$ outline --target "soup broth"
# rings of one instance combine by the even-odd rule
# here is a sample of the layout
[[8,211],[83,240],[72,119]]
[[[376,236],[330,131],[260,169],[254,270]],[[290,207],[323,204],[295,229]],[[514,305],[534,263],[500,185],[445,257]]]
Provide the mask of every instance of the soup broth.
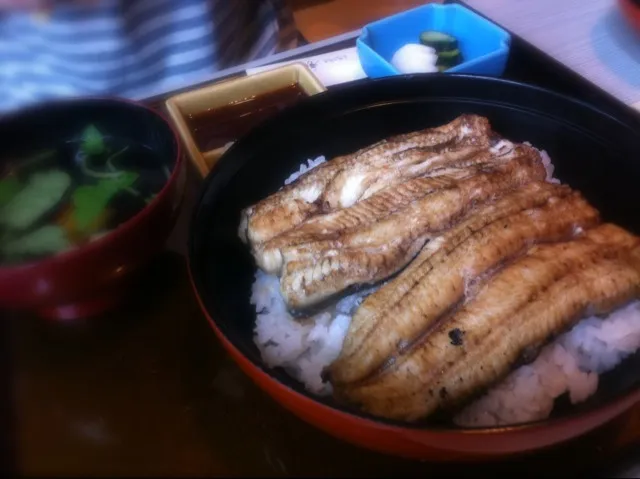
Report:
[[36,260],[85,244],[106,234],[128,220],[149,204],[166,183],[173,167],[149,147],[120,138],[104,135],[91,124],[76,138],[20,158],[11,158],[0,167],[0,264],[13,264]]

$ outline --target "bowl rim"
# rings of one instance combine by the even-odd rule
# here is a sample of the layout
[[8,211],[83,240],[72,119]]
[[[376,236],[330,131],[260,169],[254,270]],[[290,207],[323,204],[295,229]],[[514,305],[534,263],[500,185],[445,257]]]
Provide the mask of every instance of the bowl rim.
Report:
[[[500,426],[478,427],[433,426],[409,423],[381,418],[350,410],[338,408],[317,400],[311,392],[301,393],[280,380],[271,373],[270,369],[261,364],[257,364],[250,358],[246,356],[220,328],[214,318],[208,311],[201,296],[196,287],[190,259],[187,262],[189,280],[199,306],[214,334],[239,367],[249,368],[249,372],[244,372],[254,383],[260,379],[268,382],[273,387],[284,392],[306,407],[310,406],[332,416],[352,420],[369,427],[401,433],[426,434],[434,436],[449,437],[462,435],[475,437],[511,433],[518,433],[544,430],[550,427],[565,427],[578,420],[593,416],[607,409],[614,409],[630,401],[632,406],[640,402],[640,388],[618,395],[602,405],[585,410],[566,414],[559,417],[550,417],[540,420],[517,424]],[[258,387],[264,391],[263,387],[258,383]],[[239,364],[238,357],[244,364]]]
[[173,136],[176,147],[175,152],[175,163],[168,179],[152,201],[130,218],[102,236],[80,246],[73,246],[65,251],[36,260],[5,266],[0,265],[0,275],[8,276],[36,268],[51,266],[77,260],[92,253],[108,244],[116,241],[122,236],[134,229],[140,222],[151,214],[170,192],[180,173],[184,159],[182,152],[182,145],[175,129],[163,113],[140,101],[119,97],[97,96],[72,98],[51,100],[24,108],[8,114],[0,118],[0,123],[9,123],[22,116],[36,113],[54,106],[61,106],[88,103],[106,103],[145,110],[163,121]]
[[640,33],[640,2],[637,0],[618,0],[618,6],[623,16],[633,29],[636,33]]
[[262,364],[257,364],[243,353],[235,344],[220,328],[215,319],[208,311],[201,296],[196,287],[190,259],[187,263],[189,280],[199,306],[213,332],[222,343],[225,349],[237,363],[235,356],[241,357],[245,363],[247,367],[251,368],[250,378],[255,381],[255,375],[260,376],[274,386],[294,397],[299,401],[303,401],[330,414],[355,420],[377,428],[383,428],[389,430],[440,435],[455,435],[459,434],[474,435],[501,434],[508,432],[516,432],[545,429],[551,426],[561,426],[570,424],[578,419],[597,414],[598,412],[632,400],[634,404],[640,403],[640,387],[628,392],[617,395],[604,404],[581,411],[566,413],[559,417],[549,417],[540,420],[510,425],[482,427],[454,426],[435,426],[409,423],[381,418],[350,410],[337,408],[317,400],[312,393],[301,393],[280,380],[272,374],[269,368]]
[[[258,126],[244,138],[238,140],[224,155],[207,176],[200,190],[197,202],[192,214],[189,232],[187,264],[190,282],[203,314],[218,337],[223,340],[225,348],[243,358],[251,367],[254,374],[259,374],[281,389],[301,400],[308,401],[328,412],[360,421],[390,430],[418,432],[447,435],[456,434],[492,434],[530,430],[538,430],[570,423],[578,419],[597,414],[598,412],[633,399],[633,404],[640,403],[640,385],[635,386],[626,391],[617,393],[601,404],[572,410],[557,417],[548,417],[543,419],[510,425],[483,427],[473,427],[449,425],[410,423],[378,417],[348,408],[336,407],[321,401],[312,393],[305,390],[300,392],[279,379],[263,361],[255,361],[244,353],[219,327],[214,312],[207,308],[198,286],[199,280],[192,264],[195,247],[194,231],[204,200],[211,188],[220,189],[222,180],[217,173],[225,163],[224,159],[249,137],[254,135],[278,121],[281,115],[286,115],[289,109],[275,115]],[[435,73],[431,74],[413,74],[363,79],[340,85],[330,90],[308,98],[291,108],[298,108],[307,103],[321,101],[324,96],[334,94],[340,91],[357,89],[362,85],[373,83],[383,83],[428,76],[444,78],[453,77],[475,81],[489,82],[498,87],[502,85],[529,89],[565,102],[569,102],[617,122],[630,121],[640,123],[633,110],[626,105],[615,102],[620,114],[628,117],[623,119],[588,102],[539,86],[509,79],[463,73]]]

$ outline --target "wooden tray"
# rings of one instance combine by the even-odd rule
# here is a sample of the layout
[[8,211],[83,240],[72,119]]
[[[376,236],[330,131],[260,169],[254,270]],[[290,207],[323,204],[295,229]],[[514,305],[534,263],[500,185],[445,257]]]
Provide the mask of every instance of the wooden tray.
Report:
[[[372,453],[335,440],[295,418],[260,391],[228,357],[212,333],[191,290],[185,260],[188,226],[202,178],[190,176],[184,205],[167,253],[159,257],[138,289],[134,302],[97,320],[70,324],[47,323],[22,313],[7,313],[0,322],[0,376],[4,379],[0,401],[0,426],[7,439],[0,437],[0,473],[34,476],[143,476],[170,477],[201,476],[444,477],[629,477],[640,446],[640,406],[602,429],[560,447],[499,463],[438,465],[408,461]],[[608,95],[514,36],[505,78],[533,83],[564,92],[600,106],[607,103]],[[242,65],[219,74],[219,81],[243,74],[245,69],[302,55],[313,55],[333,46],[336,50],[354,45],[356,32],[320,45],[312,45],[250,65]],[[163,109],[168,97],[180,94],[175,91],[146,101],[151,106]]]

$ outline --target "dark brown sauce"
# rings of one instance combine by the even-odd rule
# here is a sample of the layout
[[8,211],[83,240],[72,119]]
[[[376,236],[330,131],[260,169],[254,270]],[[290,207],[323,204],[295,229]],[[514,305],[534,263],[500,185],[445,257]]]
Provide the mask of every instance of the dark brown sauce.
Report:
[[215,108],[187,117],[187,122],[198,148],[203,152],[222,147],[245,134],[258,124],[279,111],[294,103],[307,94],[296,84],[292,84],[282,88],[240,100],[221,107]]

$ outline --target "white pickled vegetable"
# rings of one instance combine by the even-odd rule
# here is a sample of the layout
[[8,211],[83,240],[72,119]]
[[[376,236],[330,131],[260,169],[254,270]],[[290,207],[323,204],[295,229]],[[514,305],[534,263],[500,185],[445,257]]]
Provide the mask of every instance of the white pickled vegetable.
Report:
[[438,57],[434,49],[430,47],[420,44],[406,44],[395,52],[390,63],[401,73],[425,73],[438,72],[437,63]]

